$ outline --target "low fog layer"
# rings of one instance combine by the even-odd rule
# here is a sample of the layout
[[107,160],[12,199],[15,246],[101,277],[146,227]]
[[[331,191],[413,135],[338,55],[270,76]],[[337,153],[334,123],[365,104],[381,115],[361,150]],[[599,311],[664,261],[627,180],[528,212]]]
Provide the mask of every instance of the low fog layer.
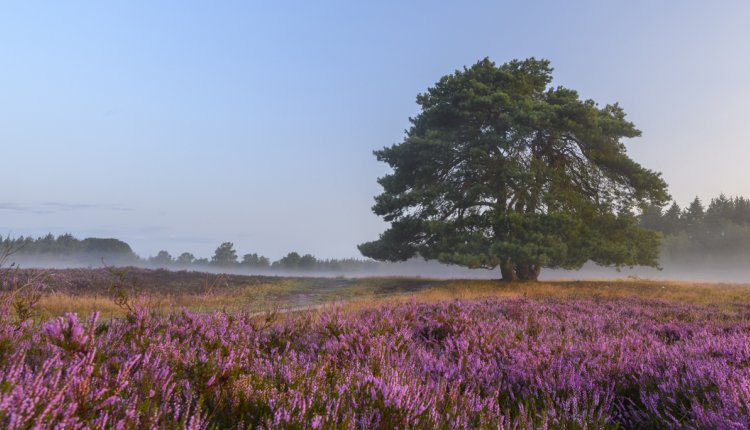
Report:
[[601,267],[591,263],[586,264],[581,270],[570,270],[552,269],[542,270],[540,280],[572,280],[632,278],[709,282],[750,283],[750,256],[746,256],[743,263],[691,264],[684,262],[664,263],[660,269],[646,267],[624,268],[618,271],[614,268]]
[[372,262],[367,268],[356,270],[309,270],[301,269],[293,270],[281,268],[249,268],[238,265],[234,266],[219,266],[211,264],[192,264],[188,266],[182,266],[178,264],[163,265],[151,263],[144,260],[114,256],[107,256],[103,257],[91,254],[84,254],[69,258],[62,258],[39,256],[19,256],[10,260],[20,267],[26,268],[49,269],[118,267],[127,266],[154,269],[184,270],[214,273],[225,273],[247,275],[282,276],[299,277],[357,277],[402,276],[446,279],[451,278],[482,279],[500,278],[500,270],[470,269],[453,265],[446,265],[435,262],[416,259],[401,263],[386,263]]
[[[249,275],[304,277],[373,277],[396,276],[449,279],[500,279],[500,270],[472,269],[416,259],[400,263],[375,263],[363,270],[292,270],[276,268],[260,269],[237,266],[231,267],[222,267],[210,264],[185,267],[177,265],[164,266],[130,258],[84,254],[71,258],[52,258],[41,256],[21,256],[9,260],[24,268],[98,268],[106,266],[130,266],[155,269],[182,270]],[[705,255],[697,256],[690,260],[678,262],[664,262],[661,269],[643,267],[615,269],[589,263],[579,270],[542,269],[540,280],[572,280],[634,278],[712,282],[750,283],[750,255],[736,256]]]

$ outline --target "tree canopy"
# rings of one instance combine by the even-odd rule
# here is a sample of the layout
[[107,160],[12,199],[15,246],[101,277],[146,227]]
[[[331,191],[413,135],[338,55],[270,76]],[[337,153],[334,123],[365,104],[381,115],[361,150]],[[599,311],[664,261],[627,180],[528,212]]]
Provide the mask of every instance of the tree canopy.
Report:
[[167,266],[175,262],[175,261],[169,252],[165,250],[160,250],[157,255],[149,258],[149,262],[155,265],[160,266]]
[[232,242],[224,242],[216,249],[213,257],[212,258],[211,262],[217,265],[224,266],[229,266],[237,264],[238,260],[237,254],[235,250]]
[[400,261],[418,255],[443,262],[477,268],[501,268],[503,280],[536,280],[541,267],[579,268],[588,260],[604,265],[658,265],[659,234],[639,227],[635,213],[650,206],[663,206],[669,198],[662,175],[639,165],[628,156],[622,140],[641,135],[618,104],[601,107],[592,100],[581,100],[575,90],[551,86],[552,70],[548,61],[529,59],[498,65],[487,59],[442,78],[416,99],[422,111],[413,119],[402,142],[374,152],[378,160],[387,163],[393,171],[378,180],[383,189],[372,210],[391,225],[378,239],[358,246],[363,255],[379,260]]

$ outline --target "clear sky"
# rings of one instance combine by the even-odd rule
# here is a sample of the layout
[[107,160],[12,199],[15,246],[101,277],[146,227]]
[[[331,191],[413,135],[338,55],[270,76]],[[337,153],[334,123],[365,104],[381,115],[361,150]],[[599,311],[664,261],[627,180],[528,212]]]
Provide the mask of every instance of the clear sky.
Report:
[[645,166],[662,172],[679,204],[724,193],[750,196],[750,119],[750,1],[519,1],[240,2],[136,1],[118,2],[1,2],[0,11],[0,232],[14,236],[71,233],[79,237],[115,237],[125,240],[144,258],[164,248],[174,255],[187,251],[209,258],[219,243],[231,240],[239,253],[258,252],[275,259],[292,250],[322,257],[357,257],[356,244],[373,239],[387,226],[369,210],[379,189],[375,179],[387,172],[371,151],[401,141],[410,117],[418,113],[415,97],[444,75],[487,56],[500,64],[514,58],[543,57],[553,61],[555,84],[572,88],[602,104],[619,102],[644,135],[627,143],[631,156]]

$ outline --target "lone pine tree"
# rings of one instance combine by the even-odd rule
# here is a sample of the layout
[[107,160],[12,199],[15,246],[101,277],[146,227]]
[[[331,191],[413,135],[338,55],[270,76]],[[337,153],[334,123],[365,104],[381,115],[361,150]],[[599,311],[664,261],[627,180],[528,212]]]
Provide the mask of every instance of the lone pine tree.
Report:
[[532,59],[517,60],[498,66],[487,58],[444,77],[416,99],[421,108],[402,142],[374,152],[378,160],[387,163],[393,171],[378,180],[383,189],[372,210],[391,225],[377,240],[359,245],[362,254],[378,260],[401,261],[416,256],[474,268],[501,268],[503,280],[536,280],[542,267],[578,269],[587,261],[610,266],[658,265],[659,234],[639,227],[634,213],[651,205],[662,206],[670,199],[661,174],[647,169],[630,159],[621,140],[641,135],[617,104],[601,107],[591,100],[581,100],[575,90],[551,86],[552,70],[548,61]]

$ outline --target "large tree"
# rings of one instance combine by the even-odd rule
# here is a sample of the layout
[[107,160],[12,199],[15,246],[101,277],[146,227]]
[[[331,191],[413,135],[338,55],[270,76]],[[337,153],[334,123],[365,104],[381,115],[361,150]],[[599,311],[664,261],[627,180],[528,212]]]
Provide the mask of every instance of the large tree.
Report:
[[658,265],[659,234],[638,227],[634,214],[650,205],[663,206],[669,197],[660,174],[642,167],[627,156],[622,140],[641,135],[617,104],[601,107],[591,100],[581,100],[575,90],[551,86],[552,76],[549,61],[532,59],[514,61],[498,66],[487,58],[443,78],[416,99],[421,108],[402,142],[375,152],[379,161],[385,162],[394,170],[378,180],[384,191],[376,197],[373,211],[392,225],[377,240],[358,246],[363,255],[379,260],[400,261],[416,256],[474,268],[501,268],[503,280],[535,280],[542,267],[580,268],[588,260],[607,266]]

